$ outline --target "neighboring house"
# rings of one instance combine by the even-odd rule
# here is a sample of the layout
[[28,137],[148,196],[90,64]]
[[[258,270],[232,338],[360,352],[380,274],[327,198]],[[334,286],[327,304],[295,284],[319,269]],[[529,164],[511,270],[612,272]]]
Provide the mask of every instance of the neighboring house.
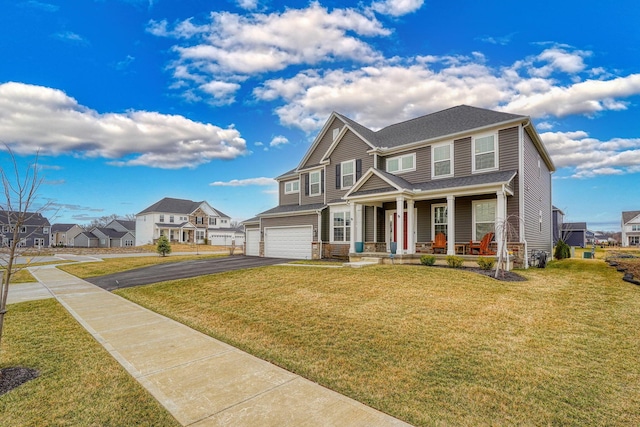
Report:
[[164,198],[140,212],[136,216],[136,246],[155,243],[162,234],[172,242],[179,243],[205,243],[205,239],[210,245],[229,245],[233,243],[239,245],[244,243],[244,230],[232,227],[230,217],[212,207],[205,201],[195,202],[190,200],[170,198]]
[[570,223],[564,223],[562,229],[562,238],[564,242],[573,247],[577,247],[584,248],[588,245],[590,241],[593,241],[593,233],[588,231],[586,222],[574,222]]
[[[50,246],[50,238],[51,226],[48,219],[40,213],[25,212],[24,215],[25,221],[20,226],[18,232],[18,247],[32,247],[41,248]],[[2,210],[0,213],[0,244],[3,246],[9,246],[13,242],[16,219],[20,214],[19,212]]]
[[553,245],[555,246],[559,240],[563,238],[562,232],[563,228],[564,220],[564,212],[558,208],[552,205],[552,217]]
[[276,178],[279,185],[279,205],[244,223],[249,253],[257,247],[261,256],[293,258],[319,258],[329,252],[356,255],[356,251],[387,253],[395,246],[397,262],[417,262],[419,251],[428,251],[435,234],[444,233],[447,237],[447,254],[464,253],[471,241],[479,241],[487,232],[495,231],[498,236],[508,227],[509,249],[514,251],[524,265],[531,249],[552,252],[551,174],[556,169],[529,117],[477,108],[463,105],[392,125],[373,131],[338,113],[333,112],[296,168]]
[[119,231],[113,228],[98,227],[89,231],[98,239],[98,247],[103,248],[133,247],[135,243],[135,234],[129,231]]
[[640,211],[627,211],[622,213],[622,217],[621,226],[622,230],[621,239],[621,245],[624,247],[630,247],[635,246],[640,247]]
[[91,248],[95,248],[99,247],[99,238],[90,232],[85,231],[75,236],[74,241],[74,246],[76,247]]
[[51,236],[50,238],[51,246],[58,246],[71,247],[75,246],[75,238],[81,233],[85,231],[80,225],[76,224],[53,224],[51,227]]
[[132,221],[119,219],[114,219],[103,228],[110,228],[122,232],[129,232],[135,236],[135,231],[136,221]]

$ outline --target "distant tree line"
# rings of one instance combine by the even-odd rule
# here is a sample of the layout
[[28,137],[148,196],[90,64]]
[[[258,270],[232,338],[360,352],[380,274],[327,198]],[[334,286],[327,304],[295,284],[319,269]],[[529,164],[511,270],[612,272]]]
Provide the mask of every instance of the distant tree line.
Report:
[[115,220],[136,221],[136,214],[117,215],[119,214],[113,214],[105,216],[93,219],[90,223],[81,225],[86,229],[89,230],[93,228],[99,228],[104,227],[112,221]]

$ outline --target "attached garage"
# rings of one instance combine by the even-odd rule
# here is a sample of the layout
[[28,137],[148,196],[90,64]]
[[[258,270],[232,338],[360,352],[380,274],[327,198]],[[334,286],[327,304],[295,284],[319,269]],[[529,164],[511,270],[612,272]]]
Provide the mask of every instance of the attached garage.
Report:
[[260,247],[260,232],[258,228],[253,229],[245,229],[245,255],[252,256],[258,256],[260,255],[259,251]]
[[265,257],[300,259],[312,259],[312,250],[313,226],[291,226],[289,227],[270,227],[264,229]]

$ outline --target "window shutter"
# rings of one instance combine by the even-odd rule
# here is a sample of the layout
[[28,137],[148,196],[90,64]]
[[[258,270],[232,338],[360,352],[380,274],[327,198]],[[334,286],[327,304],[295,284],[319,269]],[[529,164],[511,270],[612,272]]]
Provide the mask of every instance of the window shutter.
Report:
[[324,169],[322,169],[321,172],[321,194],[325,193],[324,192],[324,180],[325,176]]
[[336,189],[340,189],[341,187],[341,166],[340,164],[336,164],[336,181],[335,183]]
[[308,174],[304,174],[305,192],[305,196],[309,196],[309,174],[307,173]]
[[362,174],[362,160],[357,158],[355,164],[356,162],[355,168],[356,166],[356,176],[355,180],[357,181],[361,178]]

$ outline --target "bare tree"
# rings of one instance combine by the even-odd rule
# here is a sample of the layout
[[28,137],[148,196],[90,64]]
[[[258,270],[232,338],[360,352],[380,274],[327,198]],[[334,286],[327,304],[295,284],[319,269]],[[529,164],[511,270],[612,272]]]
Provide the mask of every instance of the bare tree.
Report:
[[34,217],[41,216],[41,212],[46,210],[47,206],[42,206],[38,209],[34,209],[38,190],[43,181],[38,172],[38,153],[22,174],[15,156],[10,147],[5,145],[12,167],[8,170],[0,165],[0,177],[2,181],[5,199],[0,204],[0,212],[3,224],[10,232],[12,238],[2,242],[2,249],[0,253],[0,264],[4,269],[0,289],[0,343],[2,335],[10,282],[14,273],[18,271],[16,267],[16,258],[24,252],[21,243],[27,237],[20,233]]
[[508,242],[516,239],[518,233],[518,229],[521,219],[516,215],[511,215],[501,221],[497,222],[495,226],[496,230],[497,254],[497,261],[496,265],[495,278],[499,277],[499,272],[510,271],[510,263],[508,247]]

